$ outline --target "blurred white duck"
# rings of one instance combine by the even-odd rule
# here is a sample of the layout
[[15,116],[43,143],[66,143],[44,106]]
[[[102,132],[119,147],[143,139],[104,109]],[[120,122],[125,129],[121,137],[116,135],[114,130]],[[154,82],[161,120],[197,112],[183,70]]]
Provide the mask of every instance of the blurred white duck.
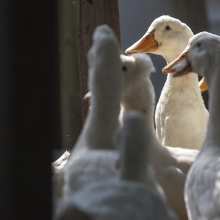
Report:
[[[198,85],[198,76],[194,74],[189,74],[189,75],[177,78],[173,78],[169,73],[156,108],[155,118],[156,128],[156,133],[159,140],[164,145],[175,147],[191,148],[200,149],[205,136],[208,117],[208,112],[205,107]],[[139,52],[151,53],[161,55],[169,63],[179,56],[179,54],[183,51],[187,44],[189,39],[193,34],[190,28],[179,20],[168,16],[161,16],[153,21],[145,35],[137,42],[125,51],[126,54],[131,54]]]
[[115,167],[115,162],[118,158],[118,152],[114,148],[112,138],[114,132],[118,125],[118,118],[120,107],[122,84],[121,63],[119,53],[119,45],[115,35],[107,25],[102,25],[95,29],[93,37],[93,44],[88,54],[89,68],[89,87],[93,94],[91,101],[92,108],[90,110],[82,131],[76,144],[66,165],[58,175],[54,177],[55,181],[55,219],[59,218],[59,214],[64,206],[68,197],[78,190],[95,181],[103,179],[110,179],[117,176],[118,171]]
[[89,219],[96,220],[100,219],[103,220],[131,220],[135,219],[138,220],[149,219],[153,220],[164,219],[177,219],[176,215],[170,210],[167,204],[161,188],[158,185],[156,181],[152,170],[149,164],[149,154],[150,148],[146,126],[145,118],[142,114],[135,111],[129,111],[125,117],[123,127],[119,133],[119,144],[121,159],[121,166],[120,178],[106,181],[95,182],[79,191],[70,198],[69,205],[66,209],[61,219],[71,220],[76,209]]
[[155,96],[154,88],[149,77],[150,73],[155,69],[149,56],[145,54],[135,54],[131,56],[121,55],[123,66],[124,86],[122,98],[122,103],[124,112],[128,112],[131,109],[144,113],[147,124],[148,138],[148,142],[152,145],[151,152],[150,161],[156,172],[158,180],[166,194],[169,203],[174,210],[178,215],[180,219],[187,219],[183,195],[183,191],[186,175],[190,166],[196,158],[198,151],[191,149],[177,148],[162,146],[157,139],[155,133],[153,120]]
[[122,104],[121,117],[123,122],[123,117],[128,111],[133,110],[139,111],[145,115],[148,122],[152,126],[152,130],[154,130],[153,124],[153,118],[151,113],[149,117],[149,112],[154,112],[154,106],[155,94],[154,89],[150,80],[150,74],[155,71],[153,64],[149,56],[144,54],[139,53],[129,56],[121,55],[122,64],[123,64],[122,70],[123,70],[124,85],[121,104]]
[[[105,69],[106,75],[104,74],[103,78],[108,78],[107,73],[119,80],[114,74],[119,74],[125,78],[125,84],[123,94],[123,103],[128,108],[124,110],[135,108],[139,111],[143,112],[143,107],[146,112],[144,112],[147,123],[149,135],[149,142],[153,146],[150,160],[156,172],[158,179],[164,190],[169,202],[180,218],[181,219],[185,219],[186,215],[183,197],[183,187],[185,180],[185,175],[196,156],[198,152],[195,150],[176,148],[162,147],[155,135],[155,131],[153,125],[154,101],[155,96],[153,87],[149,77],[150,73],[154,68],[148,55],[140,54],[133,57],[126,57],[122,58],[122,67],[123,75],[115,70],[115,73],[110,72],[112,65],[108,62],[108,69]],[[55,175],[55,180],[58,176],[56,195],[57,198],[64,198],[64,194],[66,199],[61,200],[63,202],[57,206],[62,208],[66,200],[68,200],[70,195],[77,190],[84,189],[94,181],[99,180],[110,179],[117,176],[118,171],[114,167],[118,154],[112,150],[111,157],[108,159],[106,155],[100,156],[95,156],[96,150],[88,150],[83,153],[82,154],[79,148],[72,152],[76,155],[69,160],[76,161],[75,163],[71,162],[69,168],[68,168],[69,162],[64,169],[59,175]],[[109,91],[113,92],[115,96],[119,96],[118,92],[112,90],[118,83],[108,80],[100,79],[97,81],[93,81],[94,85],[92,88],[98,89],[101,87],[99,91],[101,93],[98,97],[102,94],[104,96],[106,90],[107,95]],[[103,98],[103,103],[98,102],[100,107],[94,108],[93,100],[99,99],[92,89],[93,96],[92,101],[92,107],[91,111],[106,105],[104,103],[108,102],[110,106],[106,111],[114,112],[115,111],[110,109],[114,106],[110,104],[115,98]],[[130,101],[134,98],[126,99],[126,91],[129,92],[130,96],[135,94],[137,100],[145,102],[141,105],[134,105]],[[64,185],[68,180],[70,186],[66,186],[73,191],[63,191]],[[101,137],[102,131],[98,131],[94,136]],[[103,88],[101,82],[110,83]],[[136,93],[131,93],[131,88],[135,89]],[[141,98],[143,95],[142,89],[147,93]],[[89,129],[93,128],[92,124],[90,124]],[[69,169],[69,178],[66,169]],[[113,120],[109,118],[106,119],[107,115],[104,120]],[[74,177],[74,183],[70,179]],[[130,75],[134,73],[134,77]],[[126,104],[126,100],[130,103]],[[100,118],[103,114],[99,114]],[[102,63],[100,58],[100,65]],[[145,79],[144,83],[141,82]],[[89,141],[87,145],[89,147]]]
[[192,70],[204,77],[209,89],[209,106],[210,116],[208,124],[207,134],[199,155],[188,173],[185,188],[185,198],[187,209],[189,219],[196,220],[220,220],[220,135],[219,137],[220,129],[220,99],[219,95],[220,73],[219,59],[220,55],[220,39],[218,36],[207,33],[191,40],[190,48],[186,56],[181,58],[170,67],[170,70],[178,75],[185,74]]

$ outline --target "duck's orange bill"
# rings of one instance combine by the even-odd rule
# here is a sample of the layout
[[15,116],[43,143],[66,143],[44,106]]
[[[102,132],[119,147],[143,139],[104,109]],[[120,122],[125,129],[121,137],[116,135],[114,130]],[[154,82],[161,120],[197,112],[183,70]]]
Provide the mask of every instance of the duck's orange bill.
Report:
[[145,53],[149,53],[155,51],[158,47],[158,43],[155,39],[154,36],[154,32],[156,30],[154,30],[150,32],[148,32],[138,41],[128,48],[125,52],[126,55],[130,55],[136,53],[141,52]]
[[207,85],[204,77],[200,80],[199,85],[201,93],[202,92],[206,92],[204,91],[208,90],[208,86]]
[[192,71],[191,63],[186,59],[186,55],[188,52],[189,48],[186,48],[180,55],[180,56],[163,68],[162,71],[164,74],[173,73],[177,76],[184,75]]
[[[187,58],[186,59],[187,52],[188,54],[189,47],[183,51],[179,57],[169,64],[162,69],[162,72],[165,74],[170,73],[174,73],[174,75],[172,76],[177,77],[183,75],[188,74],[188,73],[193,71],[191,64]],[[201,92],[205,92],[208,88],[208,87],[205,81],[205,80],[204,76],[200,81],[199,84],[200,90]]]

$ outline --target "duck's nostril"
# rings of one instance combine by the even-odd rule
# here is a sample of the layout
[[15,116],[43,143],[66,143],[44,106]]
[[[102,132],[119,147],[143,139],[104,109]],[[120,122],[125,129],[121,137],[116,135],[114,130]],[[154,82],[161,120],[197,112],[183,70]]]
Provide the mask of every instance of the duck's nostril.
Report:
[[123,66],[122,69],[124,71],[128,70],[127,69],[126,66]]

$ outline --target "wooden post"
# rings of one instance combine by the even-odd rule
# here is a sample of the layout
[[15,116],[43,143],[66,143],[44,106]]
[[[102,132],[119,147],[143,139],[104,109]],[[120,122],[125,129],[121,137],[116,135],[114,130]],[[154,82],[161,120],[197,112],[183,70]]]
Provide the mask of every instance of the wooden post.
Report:
[[79,65],[79,69],[81,88],[82,115],[83,121],[84,121],[88,111],[88,102],[83,101],[83,96],[87,93],[88,89],[87,85],[88,77],[87,72],[88,68],[87,61],[87,53],[91,45],[92,41],[92,37],[94,29],[99,25],[104,24],[108,24],[112,28],[119,40],[120,40],[120,32],[119,17],[118,4],[118,0],[76,0],[76,13],[77,31],[78,51]]
[[0,185],[0,220],[23,219],[30,219],[34,220],[43,219],[52,219],[52,174],[51,170],[52,154],[52,149],[60,145],[59,94],[58,56],[57,27],[57,8],[56,1],[50,0],[47,1],[43,0],[34,1],[24,0],[22,3],[14,0],[2,0],[0,4],[1,8],[0,18],[0,25],[2,33],[0,36],[0,44],[1,48],[0,55],[0,85],[1,90],[0,95],[1,107],[0,111],[1,121],[0,125],[1,129],[0,137],[1,141],[0,153],[1,157],[0,164],[0,174],[1,178]]
[[62,148],[66,150],[71,150],[75,143],[78,137],[82,127],[81,103],[80,90],[79,76],[78,65],[78,55],[76,35],[75,6],[72,0],[58,0],[59,18],[59,54],[60,76],[60,86],[61,108],[61,119],[62,141]]
[[2,0],[0,3],[1,12],[0,15],[0,27],[1,31],[0,40],[0,91],[0,106],[1,104],[0,113],[0,153],[1,157],[0,162],[0,214],[2,220],[15,219],[13,203],[14,197],[14,172],[13,159],[14,148],[17,148],[14,144],[14,118],[14,112],[15,100],[14,95],[15,91],[14,76],[14,70],[13,66],[15,62],[14,57],[14,48],[16,45],[14,39],[15,34],[14,25],[15,19],[11,15],[15,13],[15,0]]

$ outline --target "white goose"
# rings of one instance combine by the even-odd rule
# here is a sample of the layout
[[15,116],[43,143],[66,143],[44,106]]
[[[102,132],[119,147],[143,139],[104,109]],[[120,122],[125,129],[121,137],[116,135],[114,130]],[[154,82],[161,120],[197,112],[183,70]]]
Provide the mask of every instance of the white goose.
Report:
[[154,69],[151,60],[147,54],[135,54],[131,56],[126,56],[120,55],[123,62],[123,73],[125,80],[122,98],[122,104],[124,107],[124,113],[132,109],[144,113],[147,122],[148,138],[148,144],[151,143],[151,154],[150,161],[156,172],[158,180],[166,195],[169,203],[173,209],[178,215],[181,220],[187,219],[187,217],[183,195],[183,191],[186,175],[191,165],[194,161],[199,151],[191,149],[177,148],[162,146],[157,139],[155,134],[153,118],[154,111],[155,95],[153,86],[149,78],[150,74]]
[[[149,56],[144,54],[139,53],[129,56],[121,55],[122,64],[123,64],[122,70],[123,70],[124,85],[121,104],[122,105],[121,116],[123,122],[123,117],[128,111],[133,110],[139,111],[145,115],[148,122],[152,127],[152,131],[154,130],[153,123],[153,118],[151,114],[154,110],[154,106],[155,94],[154,89],[150,80],[150,74],[155,71],[153,64]],[[149,115],[150,112],[150,117]]]
[[[169,73],[156,108],[155,119],[157,136],[161,143],[164,145],[175,147],[191,148],[200,149],[205,136],[208,117],[208,112],[205,107],[198,85],[198,76],[194,74],[189,74],[185,76],[177,78],[173,78]],[[169,63],[179,56],[179,54],[183,51],[187,44],[189,39],[193,34],[190,28],[179,20],[168,16],[161,16],[153,21],[145,35],[137,42],[125,51],[126,54],[131,54],[139,52],[151,53],[161,55]]]
[[183,190],[185,181],[185,177],[191,165],[194,161],[199,151],[192,149],[177,148],[162,146],[156,138],[153,120],[155,96],[154,89],[152,84],[149,78],[150,74],[154,69],[151,60],[147,54],[135,54],[131,56],[120,55],[123,62],[123,66],[124,86],[122,98],[122,103],[124,112],[128,112],[130,110],[135,110],[144,113],[147,124],[148,136],[152,147],[150,161],[156,172],[158,180],[166,195],[169,203],[173,209],[178,215],[180,219],[187,219],[183,195]]
[[71,216],[76,213],[75,209],[82,215],[86,216],[90,219],[97,220],[99,219],[104,220],[131,220],[135,219],[137,220],[150,219],[154,220],[161,219],[177,219],[174,213],[169,209],[162,191],[157,184],[151,168],[149,164],[149,152],[151,145],[149,145],[148,134],[146,127],[145,117],[134,111],[129,111],[125,117],[123,127],[119,133],[119,145],[121,157],[121,166],[120,178],[114,180],[95,182],[81,190],[71,197],[69,204],[73,208],[67,207],[66,211],[63,216],[65,216],[65,220],[72,219]]
[[[136,91],[136,98],[144,101],[143,105],[135,105],[128,104],[124,106],[131,106],[128,108],[137,108],[136,110],[142,111],[143,106],[146,108],[145,117],[146,117],[150,140],[149,141],[152,145],[152,153],[150,159],[158,177],[159,181],[163,188],[173,209],[176,211],[180,219],[186,219],[185,208],[183,198],[183,187],[185,179],[185,175],[197,155],[197,151],[186,149],[163,147],[161,145],[157,140],[153,126],[154,98],[155,96],[153,87],[148,77],[153,68],[152,63],[147,55],[143,54],[139,55],[135,55],[134,58],[129,57],[122,59],[123,63],[122,69],[124,73],[125,81],[125,89],[130,84]],[[70,159],[71,163],[68,162],[64,170],[55,176],[55,180],[57,184],[55,192],[56,192],[55,196],[58,201],[57,209],[57,213],[61,213],[70,195],[79,190],[98,180],[110,179],[117,176],[118,172],[115,168],[115,163],[118,155],[116,151],[112,150],[104,150],[98,154],[98,150],[85,149],[83,144],[81,146],[78,144],[78,149],[76,149]],[[100,95],[104,97],[110,91],[114,93],[114,96],[120,96],[119,93],[114,91],[115,86],[118,82],[100,79],[97,81],[93,81],[94,84],[93,89],[97,89],[102,88],[98,91],[102,94],[94,93],[92,101],[97,99]],[[111,72],[112,65],[108,63],[108,69],[105,69],[106,74],[102,75],[107,79],[107,74],[111,74],[111,77],[120,81],[120,75],[122,78],[122,72]],[[113,112],[111,102],[117,98],[110,97],[111,99],[105,98],[96,108],[102,108],[101,106],[110,105],[109,109],[104,110]],[[145,87],[146,85],[144,100],[139,98],[138,94],[143,95],[142,88],[138,82],[142,82],[144,77]],[[111,51],[112,45],[106,44],[103,43],[103,54],[105,50],[104,45],[110,45],[106,49],[107,50]],[[99,66],[97,63],[97,75],[102,73],[98,72],[102,63],[100,58]],[[86,146],[90,147],[89,142],[88,135],[83,137],[87,139]],[[92,124],[88,125],[85,125],[84,129],[93,128]],[[129,78],[132,82],[136,81],[135,85],[137,88],[133,87],[133,83],[129,84]],[[98,131],[95,135],[99,137],[103,131]],[[117,55],[110,54],[108,61],[110,63],[110,57],[112,56],[116,57]],[[108,83],[103,89],[102,82]],[[113,120],[105,117],[104,119],[100,118],[102,120]],[[123,91],[123,98],[128,96]],[[132,95],[131,89],[126,90]],[[94,36],[102,36],[102,34],[100,33]],[[97,45],[101,43],[101,41],[96,41]],[[97,109],[92,107],[90,114],[92,113],[92,110]],[[134,78],[139,76],[139,81]],[[59,204],[59,198],[63,201]],[[80,138],[82,139],[83,135],[81,134]],[[148,69],[145,65],[149,65]],[[134,73],[134,77],[130,75]],[[109,158],[105,155],[109,154]],[[70,180],[74,177],[74,181]],[[96,50],[100,53],[101,50]],[[104,114],[99,114],[100,117]],[[80,140],[78,143],[83,143]],[[138,93],[138,86],[140,93]],[[125,98],[123,102],[125,105]],[[133,98],[127,100],[133,100]]]
[[117,176],[118,171],[115,167],[116,160],[118,159],[118,152],[114,148],[112,138],[114,132],[118,125],[118,117],[120,109],[120,104],[122,88],[122,84],[121,63],[119,53],[119,45],[115,35],[107,25],[103,25],[96,28],[93,37],[93,44],[88,54],[89,68],[89,87],[93,94],[91,101],[92,108],[90,110],[82,131],[78,140],[65,167],[54,177],[55,181],[55,210],[54,218],[59,219],[60,214],[65,206],[65,202],[73,193],[91,183],[103,179],[110,179]]
[[209,102],[209,106],[210,116],[208,124],[207,134],[199,155],[188,173],[185,188],[185,198],[187,209],[189,219],[196,220],[220,220],[220,135],[219,137],[220,129],[220,96],[219,98],[220,70],[219,62],[220,54],[220,38],[211,34],[201,34],[198,38],[191,39],[190,48],[186,56],[181,58],[170,67],[170,70],[178,75],[181,74],[185,74],[192,70],[204,77],[209,88],[209,93],[210,97]]

